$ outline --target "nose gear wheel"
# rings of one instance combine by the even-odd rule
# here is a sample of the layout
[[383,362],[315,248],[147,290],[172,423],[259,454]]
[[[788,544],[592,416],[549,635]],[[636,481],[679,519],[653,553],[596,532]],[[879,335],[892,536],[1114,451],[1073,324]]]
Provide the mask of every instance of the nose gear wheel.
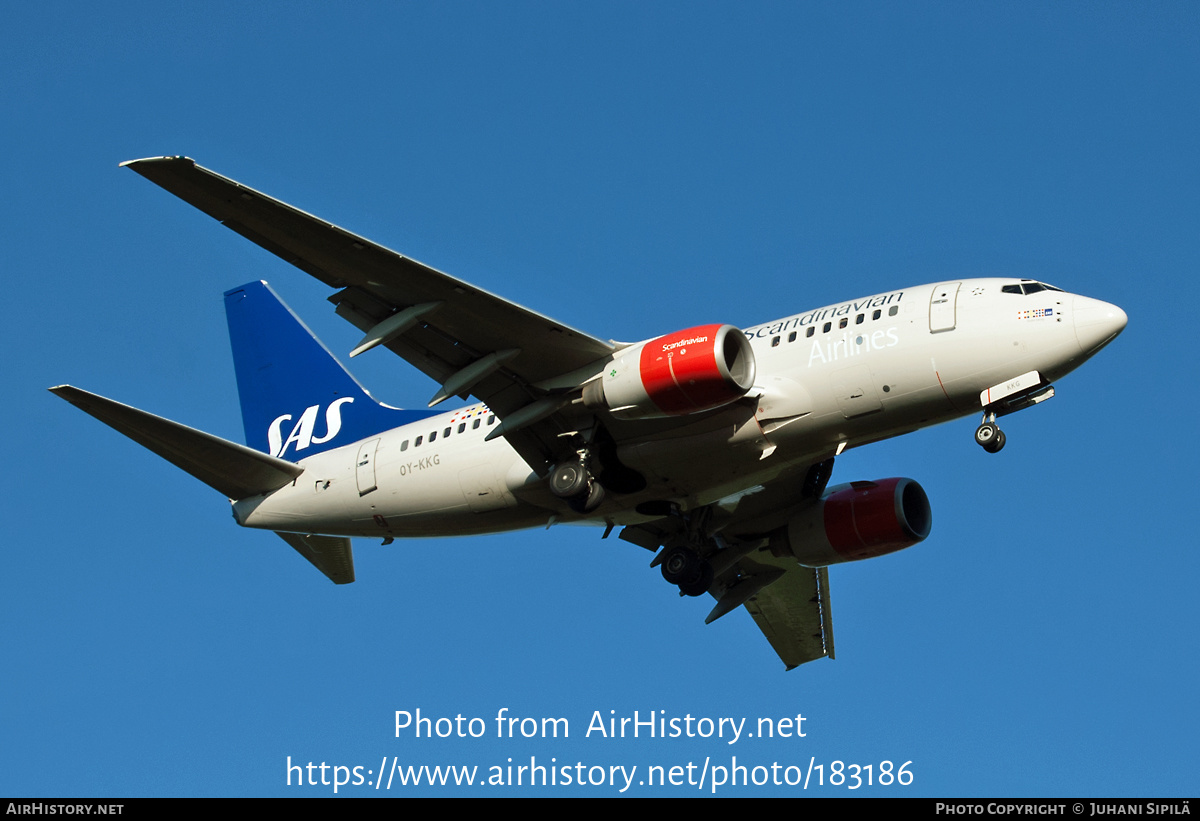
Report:
[[986,451],[990,453],[999,452],[1004,446],[1006,442],[1006,436],[995,423],[996,413],[985,413],[983,421],[975,432],[975,441]]

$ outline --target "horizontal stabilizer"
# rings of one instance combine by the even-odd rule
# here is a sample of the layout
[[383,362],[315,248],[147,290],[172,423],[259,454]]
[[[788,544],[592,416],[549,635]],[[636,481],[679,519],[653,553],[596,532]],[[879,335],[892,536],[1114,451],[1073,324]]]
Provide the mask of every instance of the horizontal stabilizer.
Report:
[[273,491],[291,482],[304,471],[300,466],[146,412],[71,386],[63,385],[50,388],[52,392],[222,493],[229,499],[235,500]]
[[276,531],[279,536],[332,581],[336,584],[347,584],[355,581],[351,541],[348,537],[339,537],[281,532]]

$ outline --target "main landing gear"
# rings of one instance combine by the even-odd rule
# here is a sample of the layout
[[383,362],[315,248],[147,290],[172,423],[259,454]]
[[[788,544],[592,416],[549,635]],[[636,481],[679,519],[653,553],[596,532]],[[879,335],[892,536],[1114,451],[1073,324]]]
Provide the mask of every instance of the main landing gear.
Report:
[[718,559],[718,554],[727,557],[733,555],[724,545],[719,536],[708,535],[708,527],[714,510],[709,505],[690,511],[681,511],[676,505],[671,505],[666,517],[675,521],[679,527],[675,534],[669,538],[663,550],[655,559],[652,565],[659,565],[663,577],[668,583],[679,587],[681,595],[696,597],[704,595],[713,584],[719,569],[727,567],[726,561]]
[[1004,433],[995,422],[996,416],[995,412],[985,412],[982,422],[975,432],[975,441],[986,451],[990,453],[997,453],[1003,448],[1006,442],[1006,438]]
[[678,585],[683,595],[695,597],[703,595],[713,583],[715,573],[713,566],[695,550],[683,545],[677,545],[667,550],[661,564],[661,571],[664,578],[668,583]]
[[571,509],[578,513],[588,513],[596,509],[603,502],[605,495],[603,487],[593,474],[589,466],[590,459],[584,449],[577,460],[561,463],[554,466],[549,475],[549,485],[552,492],[564,500]]

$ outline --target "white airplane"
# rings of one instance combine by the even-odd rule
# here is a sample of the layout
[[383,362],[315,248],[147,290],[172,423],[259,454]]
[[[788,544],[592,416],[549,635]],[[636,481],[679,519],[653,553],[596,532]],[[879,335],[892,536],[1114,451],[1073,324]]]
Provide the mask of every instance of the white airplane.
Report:
[[338,585],[354,581],[350,537],[396,538],[478,534],[575,521],[622,528],[620,538],[656,553],[652,563],[683,595],[715,597],[707,623],[744,605],[788,668],[834,653],[827,566],[898,551],[928,537],[932,519],[926,493],[911,479],[891,478],[827,487],[836,454],[966,415],[982,414],[975,441],[991,453],[1006,444],[995,418],[1051,398],[1055,383],[1119,335],[1128,320],[1119,307],[1026,279],[981,279],[941,282],[848,300],[740,330],[728,324],[702,325],[632,344],[601,340],[462,282],[176,156],[123,164],[333,288],[335,311],[366,334],[349,356],[385,346],[439,383],[429,408],[453,396],[482,402],[447,412],[397,409],[376,402],[262,281],[224,294],[248,447],[239,445],[67,385],[50,390],[225,494],[240,525],[273,530]]

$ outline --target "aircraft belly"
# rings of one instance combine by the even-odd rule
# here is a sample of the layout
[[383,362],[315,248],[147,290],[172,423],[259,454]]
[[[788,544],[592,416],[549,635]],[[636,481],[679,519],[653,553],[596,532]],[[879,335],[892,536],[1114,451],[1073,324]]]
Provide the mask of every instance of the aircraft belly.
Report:
[[548,514],[536,508],[519,506],[511,490],[526,483],[532,472],[503,440],[480,449],[475,442],[452,443],[447,447],[411,447],[415,437],[411,428],[400,428],[371,439],[319,454],[301,462],[306,471],[293,483],[268,495],[235,503],[235,516],[244,526],[282,531],[357,536],[436,536],[459,535],[532,526],[545,521]]
[[455,536],[531,527],[546,521],[548,514],[535,508],[515,504],[474,511],[464,497],[456,477],[451,476],[446,495],[438,497],[436,483],[429,483],[421,494],[386,493],[384,484],[374,493],[359,497],[353,477],[341,483],[346,492],[340,494],[325,491],[325,498],[332,500],[341,494],[345,503],[315,504],[300,500],[300,494],[283,494],[276,498],[245,500],[235,503],[235,516],[243,526],[280,531],[368,537],[407,536]]
[[382,523],[375,519],[353,522],[353,532],[344,534],[363,537],[380,537],[431,538],[475,535],[524,529],[545,525],[549,517],[545,512],[530,507],[506,508],[475,514],[466,506],[439,511],[425,511],[420,514],[411,514],[391,516],[380,514]]
[[714,477],[719,476],[724,480],[753,473],[775,447],[752,415],[717,429],[694,435],[665,439],[651,439],[617,446],[617,456],[621,463],[642,473],[651,485],[672,495],[686,496],[712,484]]

